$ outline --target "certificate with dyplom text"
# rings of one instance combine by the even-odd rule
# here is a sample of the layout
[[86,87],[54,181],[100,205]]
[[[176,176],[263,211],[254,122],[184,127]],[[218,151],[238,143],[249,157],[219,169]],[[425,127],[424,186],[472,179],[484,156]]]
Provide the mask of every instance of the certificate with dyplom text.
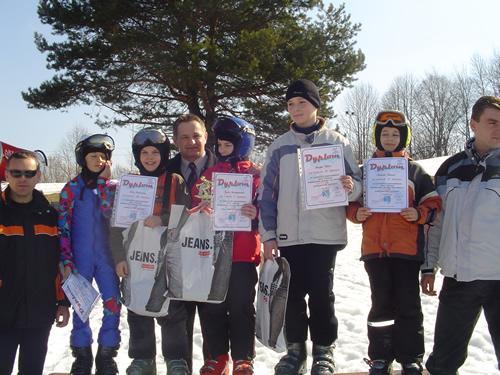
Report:
[[299,166],[299,175],[301,176],[303,197],[305,205],[305,209],[313,209],[340,206],[346,206],[348,203],[348,196],[339,178],[345,174],[345,166],[342,145],[328,145],[325,146],[302,148],[298,150]]
[[136,221],[142,220],[153,214],[157,185],[157,177],[137,175],[123,175],[120,181],[115,198],[112,219],[112,226],[126,228]]
[[373,212],[399,212],[404,208],[408,208],[408,163],[406,159],[401,157],[386,157],[382,158],[376,158],[368,159],[364,164],[364,205]]
[[227,231],[251,231],[251,219],[241,214],[241,207],[245,204],[252,203],[252,195],[253,177],[251,174],[229,173],[214,173],[212,177],[213,201],[214,217],[213,215],[214,230]]

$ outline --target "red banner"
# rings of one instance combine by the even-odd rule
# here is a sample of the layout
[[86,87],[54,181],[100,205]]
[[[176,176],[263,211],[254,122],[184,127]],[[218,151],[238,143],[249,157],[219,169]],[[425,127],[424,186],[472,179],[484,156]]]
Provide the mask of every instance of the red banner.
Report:
[[[21,151],[27,151],[27,150],[16,147],[6,143],[0,141],[0,181],[5,181],[5,172],[7,160],[14,152]],[[36,150],[32,152],[34,152],[39,160],[42,171],[43,173],[43,168],[47,166],[48,164],[47,158],[44,152],[40,150]]]
[[16,147],[0,141],[0,181],[5,181],[5,172],[7,161],[7,160],[14,152],[19,151],[24,151],[23,149]]

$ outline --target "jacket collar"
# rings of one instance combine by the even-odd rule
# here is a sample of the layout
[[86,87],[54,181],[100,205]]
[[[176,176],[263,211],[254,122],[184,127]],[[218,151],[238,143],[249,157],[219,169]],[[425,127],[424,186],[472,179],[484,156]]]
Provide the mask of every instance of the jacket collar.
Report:
[[408,154],[405,150],[389,152],[381,150],[376,150],[373,155],[373,157],[403,157],[409,159],[409,155]]

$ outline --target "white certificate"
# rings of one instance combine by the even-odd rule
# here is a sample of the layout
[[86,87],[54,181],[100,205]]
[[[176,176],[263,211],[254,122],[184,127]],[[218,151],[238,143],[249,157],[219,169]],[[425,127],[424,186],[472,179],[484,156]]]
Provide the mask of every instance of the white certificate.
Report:
[[326,146],[303,148],[298,150],[300,169],[302,176],[302,182],[305,204],[305,209],[313,209],[348,205],[348,196],[340,181],[340,177],[345,175],[345,169],[342,145],[330,145]]
[[372,212],[399,212],[404,208],[408,208],[408,163],[406,159],[401,157],[385,157],[381,158],[376,158],[368,159],[364,165],[364,200],[365,207],[369,208]]
[[252,196],[253,176],[250,174],[224,173],[213,173],[212,180],[213,203],[214,215],[214,230],[226,231],[251,231],[251,219],[245,216],[241,212],[241,207],[245,204],[252,203]]
[[87,321],[91,311],[99,300],[100,294],[93,288],[92,284],[81,275],[77,273],[71,273],[70,275],[62,285],[62,288],[66,296],[70,302],[74,310],[83,322]]
[[126,228],[136,221],[145,219],[153,213],[158,177],[135,175],[123,175],[120,181],[115,198],[113,210],[112,226]]

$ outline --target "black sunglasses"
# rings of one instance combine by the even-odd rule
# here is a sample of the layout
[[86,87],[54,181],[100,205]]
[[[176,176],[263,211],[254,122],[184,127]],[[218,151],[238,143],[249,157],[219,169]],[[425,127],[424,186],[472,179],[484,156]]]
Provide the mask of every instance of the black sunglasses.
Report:
[[24,170],[12,169],[8,169],[9,174],[14,178],[19,178],[23,176],[26,178],[32,178],[37,174],[38,170]]

